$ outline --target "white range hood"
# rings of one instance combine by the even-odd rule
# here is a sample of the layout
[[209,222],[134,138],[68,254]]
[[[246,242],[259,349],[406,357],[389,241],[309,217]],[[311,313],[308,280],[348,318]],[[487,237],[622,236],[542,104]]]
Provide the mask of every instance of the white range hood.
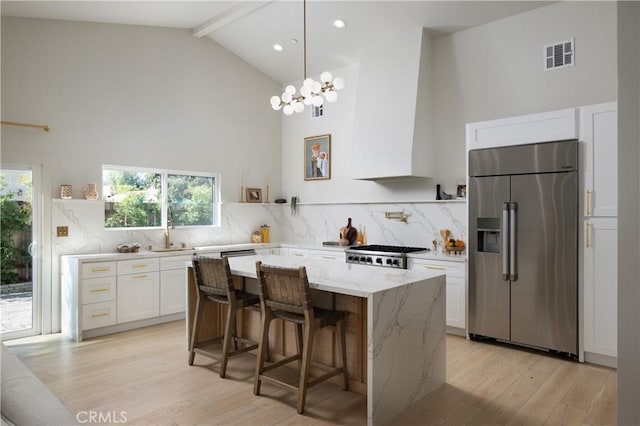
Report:
[[407,178],[426,178],[432,176],[433,161],[431,153],[431,66],[430,59],[431,39],[425,28],[417,28],[412,31],[400,34],[385,43],[363,52],[360,59],[354,129],[352,179],[389,180]]

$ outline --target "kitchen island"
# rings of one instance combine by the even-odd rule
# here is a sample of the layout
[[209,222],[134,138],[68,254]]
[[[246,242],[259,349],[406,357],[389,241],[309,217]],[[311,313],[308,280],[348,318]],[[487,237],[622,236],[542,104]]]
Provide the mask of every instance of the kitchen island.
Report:
[[[441,272],[421,270],[417,271],[375,267],[287,256],[259,255],[229,258],[231,272],[236,278],[236,284],[245,286],[247,290],[255,292],[257,288],[255,263],[259,260],[266,264],[284,267],[306,266],[310,285],[314,292],[314,302],[321,306],[327,304],[351,312],[347,321],[347,349],[350,389],[367,394],[367,420],[370,425],[383,424],[445,382],[445,277]],[[273,325],[269,338],[270,352],[275,359],[291,354],[295,347],[293,329],[287,329],[287,324]],[[331,334],[318,336],[315,358],[326,363],[333,362],[335,350]],[[255,312],[244,312],[240,329],[245,337],[257,339],[260,316]],[[221,332],[223,315],[212,304],[204,322],[217,323],[217,327],[201,330],[198,342]],[[189,264],[187,270],[188,289],[187,336],[191,327],[196,292]]]

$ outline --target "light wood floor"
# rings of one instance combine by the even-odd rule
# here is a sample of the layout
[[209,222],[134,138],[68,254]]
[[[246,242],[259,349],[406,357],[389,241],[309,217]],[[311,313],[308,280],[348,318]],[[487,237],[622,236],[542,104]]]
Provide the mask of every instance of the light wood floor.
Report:
[[[338,386],[328,383],[313,387],[308,393],[305,416],[297,415],[294,395],[264,382],[260,398],[252,394],[252,382],[255,357],[249,353],[230,359],[226,380],[218,378],[218,362],[197,355],[195,365],[188,367],[183,321],[91,339],[79,344],[68,342],[59,335],[36,337],[5,342],[74,414],[80,411],[97,411],[116,419],[124,412],[127,425],[185,425],[208,424],[266,425],[277,424],[323,425],[366,425],[366,402],[363,396],[340,390]],[[447,336],[447,383],[395,419],[392,425],[544,425],[615,425],[616,370],[558,359],[537,352],[500,345],[472,342],[460,337]]]

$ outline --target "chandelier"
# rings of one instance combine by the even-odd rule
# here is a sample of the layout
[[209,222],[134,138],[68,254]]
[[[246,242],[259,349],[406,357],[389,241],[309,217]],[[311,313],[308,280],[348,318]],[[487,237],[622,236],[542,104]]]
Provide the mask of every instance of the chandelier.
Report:
[[272,96],[270,100],[271,105],[274,110],[278,110],[282,109],[285,115],[291,115],[295,112],[300,114],[304,109],[304,105],[313,105],[318,107],[324,104],[324,97],[329,102],[336,102],[338,95],[336,91],[342,89],[345,84],[344,79],[340,77],[333,78],[332,74],[326,71],[321,74],[319,82],[307,77],[306,27],[306,0],[303,0],[303,28],[304,38],[303,42],[304,78],[303,84],[298,93],[296,93],[296,88],[292,85],[287,86],[281,96]]

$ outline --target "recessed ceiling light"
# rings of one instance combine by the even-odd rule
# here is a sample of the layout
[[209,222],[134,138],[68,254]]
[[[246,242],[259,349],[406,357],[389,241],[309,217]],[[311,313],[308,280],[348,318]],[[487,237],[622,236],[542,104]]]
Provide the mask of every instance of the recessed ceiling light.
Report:
[[338,19],[334,21],[334,26],[337,28],[344,28],[346,26],[346,22],[344,20]]
[[283,49],[282,45],[278,44],[274,44],[273,47],[274,50],[278,51],[282,51]]

